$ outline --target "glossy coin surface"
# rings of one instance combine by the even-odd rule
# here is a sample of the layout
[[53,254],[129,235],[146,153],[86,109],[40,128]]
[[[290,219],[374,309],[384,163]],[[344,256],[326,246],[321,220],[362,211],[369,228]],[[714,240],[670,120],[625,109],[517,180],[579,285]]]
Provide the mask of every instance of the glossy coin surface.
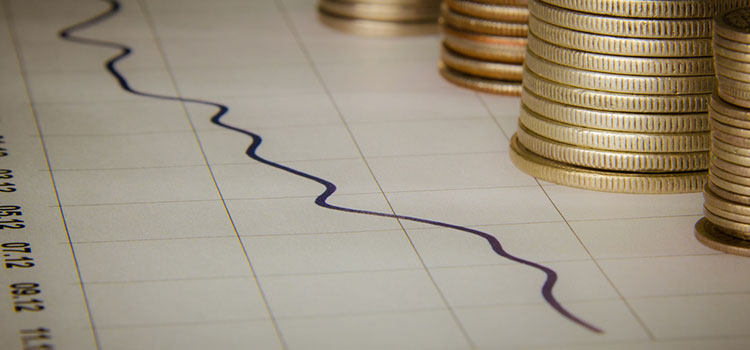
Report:
[[477,34],[453,29],[446,25],[442,25],[444,45],[452,50],[465,56],[485,60],[509,63],[523,63],[526,52],[527,39],[522,37],[495,36],[483,34]]
[[711,177],[718,177],[726,181],[732,182],[742,186],[746,186],[750,187],[750,178],[733,174],[725,171],[713,165],[709,166],[709,173]]
[[633,57],[600,54],[565,48],[545,42],[531,33],[528,38],[528,49],[541,58],[562,65],[589,71],[610,73],[615,72],[626,75],[661,76],[691,76],[714,75],[714,62],[712,57],[669,58]]
[[463,73],[480,77],[511,81],[521,82],[523,67],[521,64],[491,62],[464,57],[451,51],[450,49],[443,48],[441,56],[443,63],[450,68]]
[[441,74],[445,79],[457,85],[475,90],[502,95],[519,96],[522,88],[520,82],[514,82],[482,78],[465,74],[454,70],[448,67],[441,61],[438,66]]
[[514,165],[526,173],[543,180],[563,185],[591,190],[607,192],[651,194],[682,193],[697,192],[702,190],[707,180],[707,172],[694,172],[671,174],[642,174],[600,171],[572,166],[541,157],[531,152],[518,142],[515,134],[511,140],[511,159]]
[[689,19],[661,19],[639,18],[625,18],[606,15],[598,15],[575,11],[548,5],[539,0],[530,0],[529,9],[532,14],[543,21],[561,27],[573,30],[596,34],[624,37],[673,39],[680,38],[701,38],[712,37],[712,20],[695,18]]
[[436,19],[439,15],[439,5],[435,3],[425,6],[403,5],[391,4],[338,1],[336,0],[319,0],[319,8],[328,13],[345,17],[384,21],[420,21]]
[[750,83],[741,82],[727,77],[718,78],[718,95],[724,100],[734,105],[750,109]]
[[714,18],[715,34],[734,41],[750,43],[750,8],[746,7],[738,8],[722,13]]
[[713,35],[714,44],[716,45],[724,47],[728,49],[741,52],[750,53],[750,43],[736,41],[730,40],[719,35]]
[[739,222],[722,216],[721,214],[714,212],[710,209],[704,206],[704,214],[706,218],[714,224],[724,229],[727,233],[740,239],[750,239],[750,223]]
[[449,7],[456,12],[469,16],[485,19],[508,22],[515,22],[524,23],[528,21],[529,11],[527,7],[511,6],[506,6],[482,3],[474,1],[460,0],[444,0]]
[[346,33],[365,36],[381,36],[385,37],[396,36],[406,36],[432,34],[439,32],[437,23],[427,22],[401,22],[379,21],[347,18],[327,13],[322,10],[319,13],[319,20],[328,26]]
[[543,0],[549,4],[582,12],[594,13],[619,17],[656,18],[711,18],[728,9],[750,5],[750,0],[726,0],[722,1],[710,0],[658,0],[654,1],[640,0]]
[[695,225],[695,236],[698,241],[707,246],[713,249],[735,255],[750,257],[750,241],[741,239],[732,235],[727,234],[719,227],[715,225],[705,218],[701,218]]
[[471,32],[502,36],[512,36],[527,37],[529,26],[525,23],[519,23],[503,22],[476,18],[457,13],[444,4],[441,12],[444,23],[458,29]]

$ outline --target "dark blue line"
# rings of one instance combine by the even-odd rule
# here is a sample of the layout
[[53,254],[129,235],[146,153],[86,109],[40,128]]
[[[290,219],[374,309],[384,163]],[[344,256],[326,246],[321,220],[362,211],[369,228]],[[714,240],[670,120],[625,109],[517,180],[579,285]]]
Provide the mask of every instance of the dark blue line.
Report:
[[215,102],[203,100],[154,94],[141,91],[132,88],[127,80],[116,68],[117,63],[132,53],[132,48],[118,43],[73,36],[70,33],[98,24],[119,12],[121,6],[117,0],[105,0],[111,5],[105,12],[61,30],[58,35],[63,39],[74,42],[116,49],[121,52],[105,62],[105,68],[117,81],[122,89],[135,95],[159,99],[206,105],[215,107],[219,110],[211,117],[211,122],[224,128],[249,136],[253,140],[245,152],[247,156],[258,162],[318,183],[325,187],[325,191],[315,198],[315,202],[318,206],[328,209],[350,213],[391,218],[415,222],[462,231],[484,238],[496,254],[507,259],[539,270],[546,274],[546,279],[541,289],[541,293],[546,302],[555,310],[564,317],[595,333],[603,333],[603,331],[572,314],[557,301],[552,292],[554,286],[557,280],[557,275],[555,271],[543,265],[517,257],[506,252],[499,241],[493,235],[477,230],[452,224],[415,217],[355,209],[333,205],[327,202],[328,198],[333,195],[337,188],[334,183],[321,178],[260,157],[256,152],[262,142],[261,136],[250,131],[226,124],[220,120],[230,109],[225,105]]

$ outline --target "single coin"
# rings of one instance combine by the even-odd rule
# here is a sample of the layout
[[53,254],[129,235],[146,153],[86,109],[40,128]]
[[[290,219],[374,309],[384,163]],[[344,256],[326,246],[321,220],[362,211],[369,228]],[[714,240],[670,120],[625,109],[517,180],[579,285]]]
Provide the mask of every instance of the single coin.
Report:
[[750,73],[750,63],[734,60],[721,56],[715,56],[714,58],[717,66],[720,65],[723,67],[736,71],[746,73]]
[[507,6],[481,3],[481,2],[462,0],[444,0],[447,5],[453,10],[458,13],[479,18],[498,21],[509,22],[517,22],[524,23],[528,21],[529,11],[527,7],[513,6]]
[[326,25],[332,28],[351,34],[366,36],[380,36],[384,37],[403,36],[421,35],[437,33],[438,29],[437,23],[430,22],[402,22],[380,21],[347,18],[325,12],[324,10],[319,10],[319,20]]
[[573,166],[543,158],[531,152],[518,142],[517,134],[511,138],[511,148],[510,157],[515,166],[531,176],[547,181],[567,186],[606,192],[650,194],[682,193],[697,192],[703,189],[707,179],[707,173],[703,171],[682,173],[664,174],[644,174],[600,171]]
[[425,4],[428,6],[420,6],[376,3],[354,2],[331,0],[319,0],[319,8],[328,13],[344,17],[383,21],[416,21],[433,20],[439,17],[439,3]]
[[750,43],[750,8],[746,7],[732,9],[720,14],[714,18],[714,25],[716,34],[730,40],[741,42]]
[[584,70],[609,73],[614,72],[627,75],[660,76],[687,76],[714,75],[713,57],[667,58],[658,58],[630,57],[615,55],[606,55],[565,48],[543,41],[530,32],[528,39],[528,49],[543,59],[563,65]]
[[454,84],[464,87],[480,91],[502,95],[519,96],[522,88],[520,82],[514,82],[482,78],[469,75],[459,72],[448,67],[441,61],[438,65],[439,71],[444,78]]
[[740,52],[750,53],[750,43],[746,42],[742,42],[731,40],[719,35],[713,35],[714,44],[728,49]]
[[528,69],[524,69],[523,84],[526,89],[544,98],[568,105],[585,108],[609,111],[640,113],[688,113],[707,112],[710,94],[680,95],[650,95],[628,94],[596,91],[563,85],[540,77]]
[[476,34],[458,30],[452,28],[447,25],[443,25],[442,28],[444,43],[448,48],[465,56],[485,60],[509,63],[523,63],[526,52],[526,47],[527,39],[522,37],[495,36],[483,34]]
[[[708,188],[704,190],[704,195],[705,205],[713,212],[729,219],[741,222],[750,223],[750,206],[745,205],[738,203],[732,202],[720,197],[712,192]],[[727,215],[723,215],[723,212],[731,213],[740,216],[736,218]]]
[[718,95],[725,101],[740,107],[750,108],[750,83],[744,83],[727,77],[718,78]]
[[[735,120],[741,121],[750,122],[750,110],[743,108],[727,103],[723,100],[721,98],[716,91],[711,95],[710,105],[713,110],[718,114],[730,119]],[[733,125],[729,123],[725,124]]]
[[522,102],[528,109],[553,120],[563,123],[593,129],[640,133],[689,133],[709,131],[709,119],[705,113],[681,114],[645,114],[609,112],[582,108],[561,104],[541,97],[525,89],[522,95]]
[[633,153],[676,153],[709,151],[710,137],[709,132],[669,134],[651,134],[598,130],[578,127],[553,121],[528,109],[526,106],[522,106],[520,114],[519,121],[524,127],[536,134],[545,138],[570,145],[599,150],[604,150]]
[[718,177],[724,180],[740,185],[750,187],[750,178],[734,174],[727,172],[722,169],[718,168],[712,164],[709,168],[709,176],[714,177]]
[[736,193],[730,191],[722,188],[713,183],[715,177],[709,176],[709,181],[706,186],[708,188],[715,194],[720,197],[730,201],[747,205],[750,205],[750,196],[743,195]]
[[560,46],[583,51],[612,55],[646,57],[707,57],[712,55],[711,38],[683,39],[655,39],[627,38],[585,33],[564,28],[547,23],[538,19],[532,14],[529,19],[529,31],[543,40]]
[[714,224],[718,226],[723,228],[727,233],[740,239],[750,239],[750,223],[739,222],[723,216],[721,216],[726,214],[722,212],[721,214],[713,211],[704,205],[704,216],[710,221]]
[[548,4],[582,12],[593,13],[619,17],[656,18],[710,18],[728,9],[750,5],[750,1],[744,0],[726,0],[722,1],[710,0],[659,0],[655,1],[641,0],[543,0]]
[[714,91],[716,78],[712,75],[681,77],[643,76],[635,76],[586,71],[557,64],[540,58],[532,52],[527,52],[525,63],[527,67],[541,77],[562,84],[592,90],[623,93],[630,93],[646,95],[693,94],[706,94]]
[[736,146],[744,148],[750,148],[750,139],[725,133],[717,130],[711,130],[711,137]]
[[750,167],[748,167],[734,163],[718,157],[714,154],[712,154],[711,159],[711,164],[718,168],[730,173],[740,176],[750,176]]
[[526,129],[523,125],[519,125],[519,129],[516,133],[519,143],[531,152],[548,159],[576,166],[609,171],[649,173],[686,172],[707,170],[709,163],[709,152],[677,153],[643,153],[621,152],[591,149],[569,145],[544,138]]
[[504,22],[482,19],[477,18],[460,14],[450,9],[447,5],[443,4],[441,14],[445,23],[457,29],[473,32],[493,35],[506,36],[513,36],[526,37],[528,33],[528,25],[525,23],[518,23]]
[[695,224],[695,236],[698,241],[710,248],[723,252],[735,255],[750,257],[750,241],[738,238],[738,237],[725,233],[720,227],[712,223],[707,218],[702,218]]
[[528,6],[528,0],[471,0],[473,1],[481,3],[497,5],[519,6],[524,6],[524,7]]
[[441,54],[442,61],[447,67],[460,72],[480,77],[496,79],[508,81],[514,81],[521,82],[523,67],[521,64],[492,62],[474,59],[461,56],[444,47]]
[[574,11],[546,4],[542,1],[532,0],[529,4],[529,11],[542,21],[561,27],[589,33],[622,37],[671,39],[682,38],[701,38],[712,37],[712,20],[708,18],[674,19],[628,18],[616,17],[608,15],[599,15]]

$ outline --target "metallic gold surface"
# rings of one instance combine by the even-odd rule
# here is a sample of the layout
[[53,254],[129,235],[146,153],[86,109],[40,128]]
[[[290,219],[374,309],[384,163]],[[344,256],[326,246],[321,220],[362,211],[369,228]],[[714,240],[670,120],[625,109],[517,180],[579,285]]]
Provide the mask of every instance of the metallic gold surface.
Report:
[[588,129],[560,123],[548,119],[522,106],[519,121],[526,128],[539,136],[562,143],[591,149],[633,153],[669,153],[702,152],[709,150],[710,136],[708,132],[663,134],[652,134]]
[[739,203],[747,205],[750,205],[750,196],[739,194],[725,189],[713,183],[714,178],[712,176],[711,179],[706,186],[708,188],[715,194],[720,197],[732,202]]
[[511,150],[510,154],[512,162],[525,173],[543,180],[567,186],[599,191],[625,193],[658,194],[696,192],[702,190],[707,178],[707,172],[703,171],[672,174],[641,174],[600,171],[572,166],[546,159],[531,152],[518,142],[515,134],[511,140]]
[[730,40],[719,35],[714,35],[713,38],[714,44],[728,49],[740,52],[750,53],[750,43],[745,42],[741,42]]
[[465,57],[459,55],[444,47],[441,54],[442,62],[450,68],[463,73],[480,77],[511,81],[516,81],[520,83],[522,76],[523,67],[521,64],[509,63],[502,63],[479,60]]
[[437,21],[433,22],[401,22],[379,21],[346,18],[330,14],[322,10],[319,13],[319,20],[323,23],[335,29],[352,34],[366,36],[404,36],[433,34],[438,32],[438,28]]
[[696,239],[705,245],[713,249],[735,255],[750,257],[750,241],[741,239],[731,235],[722,232],[721,228],[712,223],[707,218],[703,218],[695,224],[695,235]]
[[441,61],[438,65],[439,70],[442,76],[447,80],[457,85],[472,89],[496,94],[514,96],[520,96],[522,88],[520,82],[513,82],[481,78],[461,73],[454,70],[448,67]]
[[484,60],[511,63],[522,63],[526,53],[526,47],[527,39],[523,37],[495,36],[483,34],[478,34],[457,30],[443,24],[442,28],[444,45],[457,52],[466,56]]
[[683,76],[710,75],[714,74],[714,63],[711,57],[672,58],[632,57],[599,54],[565,48],[545,42],[530,32],[528,39],[528,48],[539,57],[562,65],[589,71],[604,72],[608,73],[615,72],[619,74],[653,76]]
[[746,62],[729,59],[721,56],[716,56],[714,57],[717,67],[719,65],[732,70],[746,73],[750,73],[750,63]]
[[382,21],[421,21],[436,20],[439,15],[439,3],[435,2],[422,5],[406,5],[377,3],[353,2],[333,0],[319,0],[318,4],[320,9],[328,13],[344,17]]
[[643,153],[621,152],[592,149],[569,145],[544,138],[532,132],[520,125],[516,134],[519,143],[531,152],[551,160],[580,167],[610,171],[648,173],[689,172],[707,170],[709,163],[709,152],[675,153]]
[[[708,189],[704,189],[704,193],[705,205],[713,212],[726,218],[734,220],[739,222],[750,223],[750,206],[745,205],[738,203],[732,202],[715,194]],[[744,216],[744,218],[724,215],[725,212],[740,216]]]
[[710,209],[704,206],[704,214],[707,219],[716,226],[720,227],[727,233],[739,239],[748,240],[750,239],[750,223],[739,222],[722,216],[722,214],[726,215],[726,213],[720,213],[712,211],[713,208]]
[[[744,166],[739,164],[733,163],[722,158],[718,157],[714,154],[712,154],[711,159],[711,164],[715,167],[723,170],[730,173],[740,176],[750,177],[750,167]],[[721,186],[726,189],[731,190],[730,188]],[[733,191],[736,193],[740,193],[741,192]],[[750,195],[750,193],[747,194]]]
[[714,139],[720,140],[726,143],[745,148],[750,148],[750,139],[725,133],[717,130],[711,130],[711,134]]
[[722,13],[714,18],[715,33],[718,35],[731,40],[741,42],[750,43],[750,22],[747,20],[750,19],[750,8],[746,7],[738,8]]
[[586,71],[560,65],[540,58],[532,52],[528,52],[525,61],[526,66],[539,76],[551,81],[580,88],[601,91],[650,95],[689,94],[706,94],[714,91],[716,79],[713,75],[675,77],[651,76],[636,76]]
[[448,7],[458,13],[479,18],[497,21],[512,22],[526,23],[528,20],[529,11],[527,7],[513,6],[508,6],[489,4],[474,1],[460,0],[444,0]]
[[741,82],[727,77],[718,78],[718,94],[725,101],[738,106],[746,108],[750,108],[750,83]]
[[[714,92],[711,97],[710,104],[714,116],[721,116],[722,118],[731,120],[734,122],[742,122],[736,125],[728,122],[724,124],[741,127],[745,125],[750,126],[750,110],[745,109],[725,102],[719,97],[718,93]],[[721,122],[724,120],[716,118]],[[750,129],[750,127],[746,127],[746,129]]]
[[709,174],[712,178],[717,177],[729,182],[736,183],[734,184],[750,187],[750,177],[741,176],[727,172],[722,169],[718,168],[712,164],[709,168]]
[[671,39],[682,38],[701,38],[712,37],[712,20],[707,18],[674,19],[629,18],[615,17],[608,15],[599,15],[574,11],[554,6],[550,6],[539,0],[529,0],[529,11],[542,21],[572,30],[596,34],[622,37]]
[[523,104],[529,109],[550,119],[563,123],[586,128],[627,132],[646,133],[683,133],[704,132],[709,130],[709,119],[706,113],[656,114],[623,113],[602,111],[582,108],[561,104],[538,96],[528,90],[524,90],[522,97]]
[[595,91],[567,86],[544,79],[529,70],[524,69],[523,86],[538,96],[564,104],[585,108],[610,111],[640,113],[686,113],[707,112],[710,94],[682,95],[648,95],[626,94]]
[[573,10],[584,12],[601,14],[611,16],[645,18],[710,18],[728,9],[750,5],[750,0],[727,0],[723,1],[711,0],[658,0],[654,1],[636,0],[543,0],[549,4]]
[[457,13],[444,4],[442,7],[441,15],[445,23],[455,28],[466,31],[501,36],[514,36],[527,37],[529,26],[525,23],[516,23],[504,22],[482,19],[464,15]]
[[530,32],[545,41],[567,48],[596,53],[625,56],[648,57],[707,57],[712,55],[711,38],[685,39],[655,39],[627,38],[585,33],[567,29],[547,23],[536,18],[532,13],[529,19],[529,28]]

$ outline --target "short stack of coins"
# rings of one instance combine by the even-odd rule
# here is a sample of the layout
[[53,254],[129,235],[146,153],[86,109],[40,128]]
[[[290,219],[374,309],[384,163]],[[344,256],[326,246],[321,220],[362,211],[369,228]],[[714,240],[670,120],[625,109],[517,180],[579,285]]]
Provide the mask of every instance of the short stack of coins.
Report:
[[437,20],[440,13],[440,0],[319,0],[318,7],[321,22],[333,28],[352,34],[368,36],[393,36],[430,34],[438,32]]
[[529,33],[523,80],[522,106],[518,131],[511,140],[511,157],[516,166],[537,178],[564,185],[608,192],[639,193],[676,193],[701,191],[707,180],[710,140],[708,110],[709,100],[716,84],[712,54],[712,17],[718,13],[750,2],[746,0],[665,0],[655,1],[633,0],[529,0]]
[[706,245],[715,249],[738,255],[750,256],[750,8],[741,8],[726,12],[714,18],[714,57],[718,84],[717,91],[712,95],[709,112],[711,125],[711,159],[709,173],[709,181],[704,190],[704,211],[705,217],[696,224],[696,237]]
[[444,0],[441,11],[440,21],[443,34],[443,44],[439,69],[445,79],[460,86],[492,93],[517,96],[521,94],[521,83],[528,30],[528,0]]

